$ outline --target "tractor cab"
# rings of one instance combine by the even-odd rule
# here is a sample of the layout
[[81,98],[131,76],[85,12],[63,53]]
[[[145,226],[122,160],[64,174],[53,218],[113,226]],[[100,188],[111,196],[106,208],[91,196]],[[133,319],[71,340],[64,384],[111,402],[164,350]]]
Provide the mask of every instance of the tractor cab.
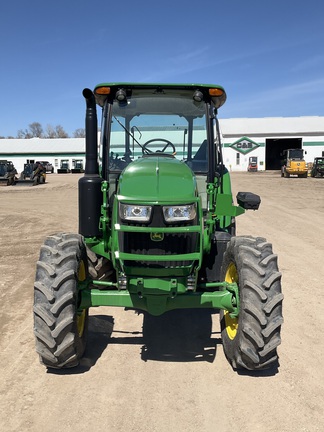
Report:
[[[194,172],[196,176],[196,185],[203,198],[205,207],[207,207],[206,190],[206,181],[214,182],[216,172],[215,166],[220,173],[222,169],[221,155],[217,148],[217,137],[215,125],[217,108],[225,102],[226,96],[224,90],[220,87],[209,88],[204,86],[190,86],[178,88],[174,85],[108,85],[98,85],[94,92],[97,103],[104,108],[102,131],[100,146],[101,175],[110,182],[110,196],[117,191],[116,183],[124,178],[119,176],[125,168],[126,174],[130,171],[135,179],[139,181],[137,194],[153,184],[147,182],[148,178],[139,173],[152,169],[155,176],[156,166],[166,166],[175,177],[162,174],[158,177],[160,187],[164,185],[168,193],[172,190],[175,201],[181,199],[183,185],[179,181],[177,172],[181,170],[189,176]],[[126,169],[132,162],[136,162],[131,168]],[[175,196],[179,187],[179,198]]]

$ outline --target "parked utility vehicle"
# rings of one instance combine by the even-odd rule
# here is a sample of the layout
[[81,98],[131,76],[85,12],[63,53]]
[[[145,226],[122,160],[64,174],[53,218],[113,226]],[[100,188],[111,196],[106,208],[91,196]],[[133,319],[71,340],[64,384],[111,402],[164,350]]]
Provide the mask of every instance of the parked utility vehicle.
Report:
[[33,186],[35,186],[39,184],[44,184],[46,181],[46,167],[39,161],[36,162],[32,161],[26,161],[28,162],[24,164],[24,170],[21,172],[19,180],[16,182],[20,185],[24,184],[28,185],[29,184]]
[[257,172],[258,170],[258,158],[254,156],[250,156],[252,157],[249,157],[248,172]]
[[297,177],[307,178],[308,174],[307,164],[304,158],[304,150],[299,148],[297,149],[287,149],[283,151],[281,163],[281,176],[286,178],[292,175],[299,176]]
[[48,161],[37,161],[36,164],[41,164],[45,169],[47,174],[48,173],[54,173],[54,168],[52,164]]
[[314,160],[311,171],[311,174],[310,172],[311,177],[323,177],[324,175],[324,157],[316,157]]
[[72,160],[72,167],[71,172],[74,173],[84,173],[83,159],[82,161],[82,159]]
[[[277,366],[282,314],[281,276],[271,244],[261,237],[235,236],[235,218],[247,209],[257,210],[261,197],[248,192],[239,192],[237,196],[238,204],[234,206],[229,173],[223,163],[217,111],[226,101],[225,90],[219,85],[104,83],[83,91],[86,102],[86,159],[85,174],[79,181],[79,233],[57,233],[47,237],[41,249],[36,273],[34,305],[34,327],[37,351],[43,364],[50,368],[63,368],[77,366],[82,356],[86,345],[89,307],[114,306],[144,311],[157,316],[171,310],[186,308],[205,308],[219,310],[223,346],[226,356],[233,367],[254,370]],[[98,147],[96,104],[102,109],[101,136]]]
[[15,185],[17,180],[17,171],[12,161],[4,160],[0,160],[0,185],[8,186]]
[[60,166],[61,167],[57,169],[57,172],[58,174],[69,173],[71,172],[70,167],[69,160],[61,160]]

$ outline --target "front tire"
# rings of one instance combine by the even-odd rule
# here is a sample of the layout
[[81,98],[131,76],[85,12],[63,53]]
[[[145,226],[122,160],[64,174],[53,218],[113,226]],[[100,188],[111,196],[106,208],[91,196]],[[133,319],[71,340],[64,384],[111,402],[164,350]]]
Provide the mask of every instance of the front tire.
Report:
[[281,342],[280,336],[281,324],[283,323],[282,312],[281,274],[278,270],[277,261],[277,256],[273,254],[271,244],[262,238],[244,237],[233,237],[228,244],[221,269],[222,280],[232,283],[236,282],[239,288],[240,308],[239,316],[233,319],[227,311],[220,311],[221,330],[224,353],[234,369],[245,369],[252,370],[267,369],[278,365],[277,347]]
[[84,352],[86,345],[88,325],[88,309],[78,311],[79,296],[78,283],[86,279],[88,272],[86,250],[82,235],[61,233],[47,237],[40,251],[40,256],[37,265],[34,289],[34,333],[36,340],[36,350],[39,355],[41,363],[50,368],[67,368],[77,366]]

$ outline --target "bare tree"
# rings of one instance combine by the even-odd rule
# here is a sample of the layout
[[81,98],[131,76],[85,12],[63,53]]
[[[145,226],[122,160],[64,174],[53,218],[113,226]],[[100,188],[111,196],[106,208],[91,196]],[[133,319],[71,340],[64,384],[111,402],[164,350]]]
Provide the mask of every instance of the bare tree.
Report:
[[56,138],[56,132],[53,126],[51,125],[47,125],[46,127],[45,134],[45,138]]
[[32,136],[30,132],[26,129],[25,130],[21,129],[19,130],[18,130],[17,134],[17,138],[22,139],[27,139],[32,138]]
[[73,136],[75,138],[85,138],[85,129],[83,128],[79,128],[74,131]]
[[47,138],[53,139],[54,138],[67,138],[69,137],[68,134],[61,125],[58,125],[54,127],[50,124],[46,126],[46,129],[44,137]]
[[67,132],[65,132],[65,131],[61,125],[57,125],[55,128],[56,133],[56,137],[59,138],[68,138],[69,136]]
[[29,124],[29,130],[32,136],[32,137],[36,137],[41,138],[43,135],[43,129],[41,124],[37,122],[32,122],[34,123]]
[[46,126],[45,133],[41,124],[37,122],[34,122],[29,125],[29,129],[22,129],[18,130],[17,134],[17,138],[26,139],[35,137],[44,138],[68,138],[69,136],[68,134],[60,124],[54,127],[50,124]]
[[32,122],[34,123],[29,124],[29,128],[24,130],[22,129],[18,130],[17,134],[17,138],[24,139],[29,139],[35,137],[41,138],[43,135],[43,129],[40,123],[36,122]]

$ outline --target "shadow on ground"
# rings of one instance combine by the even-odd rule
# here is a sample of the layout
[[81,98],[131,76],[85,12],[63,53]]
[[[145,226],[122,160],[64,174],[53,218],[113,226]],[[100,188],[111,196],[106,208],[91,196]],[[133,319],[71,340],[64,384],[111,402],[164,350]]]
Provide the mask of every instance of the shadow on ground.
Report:
[[112,316],[100,315],[89,316],[88,342],[86,351],[78,366],[71,369],[49,370],[50,373],[59,374],[83,374],[93,367],[106,349],[113,344],[138,345],[140,358],[144,361],[191,362],[197,361],[214,362],[217,344],[221,344],[220,334],[212,332],[212,315],[216,312],[209,310],[188,309],[184,310],[171,311],[157,317],[145,313],[129,310],[125,313],[140,313],[143,317],[142,332],[135,331],[131,332],[120,330],[114,331],[114,320]]
[[141,358],[145,361],[151,360],[160,361],[172,361],[185,362],[200,361],[213,362],[215,358],[217,344],[221,343],[220,338],[216,338],[212,331],[212,311],[208,310],[189,309],[185,310],[171,311],[157,317],[145,313],[143,317],[143,345],[141,351]]
[[[133,345],[139,345],[139,354],[144,362],[150,361],[171,362],[196,362],[201,361],[213,363],[216,356],[217,346],[222,344],[220,333],[212,331],[212,318],[216,311],[205,309],[187,309],[167,312],[157,317],[138,311],[128,310],[124,313],[136,313],[143,316],[142,332],[138,331],[133,331],[114,330],[114,320],[112,316],[102,315],[93,315],[89,317],[88,342],[86,351],[78,366],[74,368],[57,370],[49,369],[48,373],[59,374],[81,374],[90,370],[97,362],[104,351],[114,344]],[[279,371],[279,363],[267,370],[254,371],[244,370],[236,370],[237,375],[246,375],[254,377],[264,377],[276,375]]]

